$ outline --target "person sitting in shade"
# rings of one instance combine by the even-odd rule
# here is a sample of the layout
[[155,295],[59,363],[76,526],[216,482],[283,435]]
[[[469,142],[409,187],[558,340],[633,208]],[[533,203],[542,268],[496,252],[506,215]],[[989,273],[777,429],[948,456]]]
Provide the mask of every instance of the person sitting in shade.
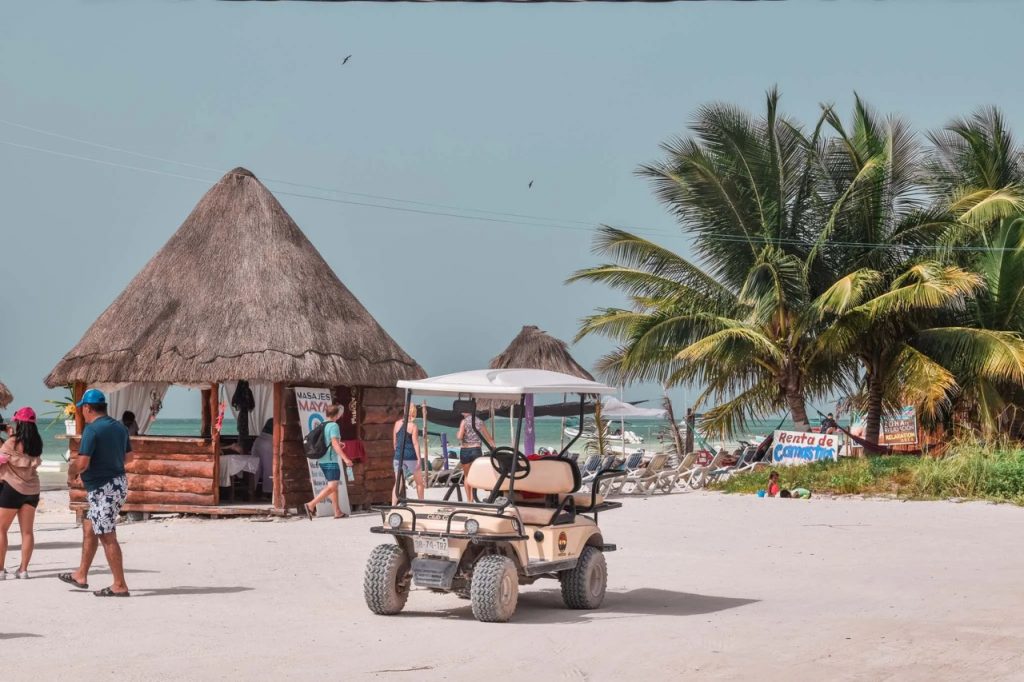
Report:
[[260,433],[252,444],[251,455],[259,457],[262,482],[262,493],[266,495],[272,495],[273,491],[272,471],[273,453],[273,418],[266,421]]
[[821,432],[827,434],[832,434],[837,432],[838,428],[838,424],[834,418],[833,413],[829,413],[821,422]]
[[128,431],[130,437],[139,435],[139,428],[134,412],[127,410],[122,413],[121,421]]

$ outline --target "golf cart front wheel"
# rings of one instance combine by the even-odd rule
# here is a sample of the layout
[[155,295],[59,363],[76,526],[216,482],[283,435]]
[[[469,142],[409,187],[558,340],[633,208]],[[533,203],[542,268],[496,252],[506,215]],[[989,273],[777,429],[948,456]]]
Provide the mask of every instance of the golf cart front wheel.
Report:
[[481,558],[474,566],[470,592],[473,615],[481,622],[505,622],[509,620],[516,609],[518,598],[518,575],[514,562],[506,556],[490,555]]
[[605,596],[607,581],[607,566],[603,552],[596,547],[586,546],[577,564],[573,569],[561,571],[559,575],[563,600],[567,607],[574,609],[595,609],[600,607]]
[[404,608],[409,594],[410,562],[405,552],[400,546],[392,544],[381,544],[374,548],[367,563],[364,579],[364,597],[367,605],[372,612],[379,615],[393,615],[398,613]]

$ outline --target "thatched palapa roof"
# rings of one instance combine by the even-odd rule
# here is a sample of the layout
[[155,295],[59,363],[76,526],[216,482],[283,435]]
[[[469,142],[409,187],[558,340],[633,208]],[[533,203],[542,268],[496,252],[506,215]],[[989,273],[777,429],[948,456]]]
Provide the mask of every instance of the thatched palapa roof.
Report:
[[504,351],[493,359],[489,365],[490,369],[510,369],[515,368],[548,370],[575,376],[593,381],[594,377],[569,354],[567,344],[541,330],[536,325],[523,326],[521,331]]
[[6,385],[0,382],[0,408],[6,408],[13,400],[13,396],[9,390]]
[[391,338],[340,280],[269,190],[247,169],[237,168],[225,175],[205,194],[178,230],[91,326],[76,346],[59,362],[45,381],[51,387],[76,381],[89,383],[154,381],[176,383],[201,383],[240,379],[359,386],[393,386],[398,379],[425,378],[425,371]]

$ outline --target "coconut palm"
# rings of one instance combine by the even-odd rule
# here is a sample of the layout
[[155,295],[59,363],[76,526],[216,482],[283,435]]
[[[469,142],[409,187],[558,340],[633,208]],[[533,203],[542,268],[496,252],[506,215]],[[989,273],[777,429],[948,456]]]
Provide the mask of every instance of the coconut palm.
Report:
[[1024,214],[1024,149],[1017,144],[1000,111],[994,108],[979,109],[971,117],[954,120],[942,129],[927,134],[931,145],[924,169],[924,179],[934,198],[937,210],[947,211],[951,219],[945,238],[946,243],[961,245],[978,241],[983,234],[991,234],[1005,218],[1012,220]]
[[614,262],[576,272],[569,281],[602,282],[630,295],[631,308],[604,308],[583,320],[577,338],[599,333],[620,342],[620,346],[599,361],[598,370],[616,382],[657,381],[666,386],[701,384],[705,387],[696,404],[716,403],[702,418],[701,427],[708,434],[728,436],[742,428],[746,420],[788,410],[797,428],[809,429],[806,399],[822,397],[844,382],[850,365],[833,361],[817,344],[821,326],[807,284],[802,261],[771,246],[764,247],[741,286],[734,288],[706,274],[689,261],[645,239],[611,227],[601,227],[595,245],[598,252],[613,256]]
[[817,246],[817,257],[834,282],[816,304],[827,326],[823,350],[838,360],[853,357],[860,363],[862,392],[853,401],[866,411],[865,439],[877,443],[885,404],[914,399],[925,410],[936,410],[953,386],[943,369],[908,345],[908,339],[927,326],[945,306],[961,306],[980,286],[980,280],[961,270],[942,267],[929,248],[950,223],[946,212],[926,209],[920,186],[921,153],[910,126],[896,116],[881,117],[856,95],[850,123],[846,125],[832,107],[825,107],[825,120],[833,134],[817,148],[818,181],[817,196],[827,211]]
[[693,136],[664,143],[665,161],[640,167],[639,174],[651,180],[655,193],[693,238],[697,261],[689,260],[661,246],[623,230],[602,226],[595,242],[595,252],[611,257],[611,262],[576,272],[569,281],[601,282],[630,296],[630,308],[603,308],[583,321],[577,338],[602,333],[621,345],[599,363],[601,372],[619,382],[655,380],[666,386],[701,383],[706,387],[698,400],[718,403],[705,416],[701,426],[710,433],[730,434],[750,418],[788,409],[798,428],[809,428],[806,398],[822,396],[842,384],[850,365],[840,362],[825,363],[813,344],[820,322],[811,303],[831,284],[820,268],[810,269],[820,225],[815,190],[814,148],[818,143],[822,122],[806,137],[798,125],[778,114],[778,93],[773,90],[767,94],[765,115],[758,120],[732,106],[717,104],[701,107],[691,128]]
[[[931,145],[925,169],[925,180],[932,193],[936,210],[947,212],[949,228],[944,231],[943,242],[950,247],[950,259],[977,273],[983,279],[983,288],[964,313],[949,320],[951,324],[976,329],[978,337],[1002,348],[1014,348],[1024,330],[1024,303],[1019,296],[1024,282],[1024,262],[1021,218],[1024,214],[1024,150],[1016,141],[998,108],[984,108],[968,117],[954,120],[944,128],[928,135]],[[960,389],[953,409],[984,429],[991,432],[1007,404],[1024,405],[1020,382],[1009,376],[986,376],[964,361],[972,356],[954,343],[944,354],[942,362],[956,376]],[[942,348],[932,350],[938,358]]]

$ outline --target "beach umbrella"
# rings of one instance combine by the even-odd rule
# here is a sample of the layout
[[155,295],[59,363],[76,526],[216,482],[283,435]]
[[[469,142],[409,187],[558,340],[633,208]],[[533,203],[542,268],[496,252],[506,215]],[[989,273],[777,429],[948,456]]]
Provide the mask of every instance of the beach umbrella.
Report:
[[667,415],[667,411],[662,408],[645,408],[623,401],[611,396],[603,396],[601,401],[602,405],[601,411],[603,416],[611,418],[628,419],[664,419]]

